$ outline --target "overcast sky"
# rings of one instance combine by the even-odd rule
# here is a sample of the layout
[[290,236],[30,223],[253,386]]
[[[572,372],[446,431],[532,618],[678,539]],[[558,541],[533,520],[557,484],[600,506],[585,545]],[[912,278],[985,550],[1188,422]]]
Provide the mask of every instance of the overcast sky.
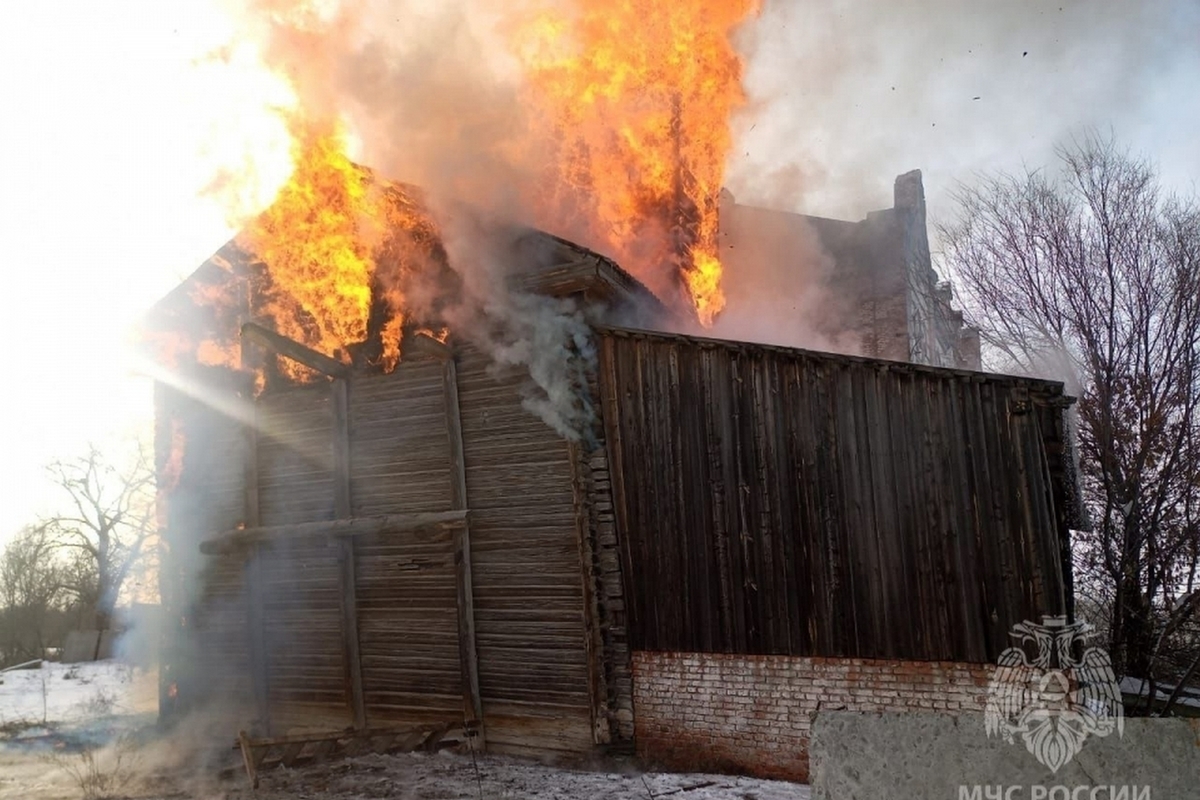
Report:
[[[229,238],[222,209],[198,195],[219,168],[270,146],[277,160],[280,134],[263,102],[280,97],[278,83],[261,73],[204,59],[229,40],[233,29],[218,0],[111,0],[102,3],[42,0],[5,12],[0,28],[0,223],[7,280],[0,320],[7,381],[0,421],[0,540],[49,506],[41,464],[78,451],[88,439],[108,441],[148,425],[149,387],[133,378],[121,344],[136,316]],[[727,182],[741,201],[851,219],[891,204],[891,182],[899,172],[922,168],[932,216],[948,214],[947,190],[979,170],[1044,165],[1055,143],[1086,126],[1110,127],[1129,144],[1156,159],[1169,182],[1186,189],[1200,177],[1200,4],[1197,0],[1038,2],[1027,0],[808,2],[773,2],[741,34],[752,104],[738,120],[739,141]]]

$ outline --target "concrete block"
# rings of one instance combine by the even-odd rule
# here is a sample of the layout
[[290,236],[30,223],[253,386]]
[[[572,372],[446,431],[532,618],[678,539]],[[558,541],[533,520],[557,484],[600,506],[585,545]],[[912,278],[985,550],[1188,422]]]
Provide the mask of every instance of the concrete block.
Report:
[[[992,796],[999,785],[1009,798],[1056,797],[1062,793],[1039,795],[1036,787],[1067,787],[1073,797],[1088,797],[1091,790],[1075,795],[1077,787],[1150,787],[1149,797],[1177,800],[1200,800],[1200,729],[1195,720],[1126,718],[1123,736],[1088,737],[1077,756],[1054,773],[1042,764],[1019,742],[1012,744],[986,736],[982,714],[876,713],[833,711],[817,713],[811,730],[809,778],[815,800],[913,800]],[[992,794],[972,795],[974,786],[992,787]],[[1102,791],[1096,797],[1107,798],[1111,795]],[[1131,788],[1128,797],[1138,796]]]
[[68,633],[65,641],[61,660],[65,663],[91,662],[95,660],[101,633],[97,630],[77,630]]

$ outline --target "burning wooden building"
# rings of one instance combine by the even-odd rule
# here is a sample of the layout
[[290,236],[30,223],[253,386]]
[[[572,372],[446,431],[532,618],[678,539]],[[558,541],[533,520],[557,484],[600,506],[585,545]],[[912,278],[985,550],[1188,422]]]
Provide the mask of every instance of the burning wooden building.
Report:
[[636,280],[605,257],[542,233],[512,235],[509,289],[517,296],[573,303],[570,334],[525,344],[555,350],[554,392],[529,356],[509,359],[483,337],[433,318],[401,326],[394,363],[384,364],[387,309],[366,326],[368,340],[352,353],[327,353],[242,317],[196,316],[217,285],[256,274],[257,260],[231,243],[155,309],[151,325],[163,336],[241,335],[249,373],[192,353],[161,372],[157,397],[159,466],[163,490],[164,600],[175,621],[164,659],[164,716],[201,706],[222,709],[229,733],[274,737],[347,731],[414,730],[418,739],[471,740],[490,751],[581,754],[617,746],[669,764],[804,777],[808,717],[821,701],[863,708],[972,707],[1013,623],[1070,609],[1068,537],[1074,500],[1063,386],[1047,381],[657,332],[670,312]]

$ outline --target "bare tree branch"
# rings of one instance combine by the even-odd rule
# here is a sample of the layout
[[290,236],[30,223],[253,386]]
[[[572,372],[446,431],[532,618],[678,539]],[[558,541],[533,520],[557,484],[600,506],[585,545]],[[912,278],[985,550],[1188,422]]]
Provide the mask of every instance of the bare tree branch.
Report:
[[48,467],[49,474],[66,495],[75,513],[53,517],[43,521],[41,527],[52,534],[59,547],[78,551],[92,559],[96,583],[94,602],[97,628],[106,629],[111,626],[113,609],[129,576],[143,558],[147,543],[154,534],[154,476],[144,447],[140,443],[130,464],[123,469],[114,467],[96,447],[90,446],[85,454],[75,459],[55,462]]
[[1197,650],[1195,580],[1200,539],[1195,493],[1200,483],[1200,237],[1200,208],[1195,199],[1165,196],[1151,165],[1121,149],[1113,139],[1089,133],[1058,149],[1061,172],[989,176],[957,190],[958,218],[940,227],[944,265],[954,277],[984,343],[1011,368],[1062,379],[1079,398],[1075,420],[1082,492],[1095,525],[1074,538],[1077,585],[1107,614],[1109,645],[1119,671],[1150,679],[1160,670],[1183,675]]

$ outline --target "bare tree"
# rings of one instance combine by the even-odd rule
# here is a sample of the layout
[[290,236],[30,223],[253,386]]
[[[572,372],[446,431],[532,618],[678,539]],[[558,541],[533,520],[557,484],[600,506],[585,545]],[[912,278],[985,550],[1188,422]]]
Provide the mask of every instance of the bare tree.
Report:
[[74,562],[74,573],[80,592],[94,578],[95,625],[103,631],[112,627],[113,612],[120,593],[135,568],[143,561],[154,532],[154,475],[145,448],[139,444],[131,462],[121,470],[114,466],[92,445],[84,455],[73,460],[53,462],[48,469],[53,479],[66,495],[68,511],[44,521],[41,526],[60,547],[72,550],[83,558]]
[[955,276],[983,338],[1007,368],[1064,379],[1078,398],[1076,420],[1082,494],[1093,524],[1074,535],[1076,585],[1093,607],[1106,609],[1108,643],[1119,673],[1154,680],[1156,673],[1180,681],[1196,675],[1200,537],[1200,414],[1200,207],[1194,197],[1175,197],[1161,190],[1154,167],[1116,146],[1112,139],[1091,134],[1058,149],[1061,173],[1038,171],[986,178],[957,190],[958,220],[939,227],[945,264]]
[[63,597],[64,590],[62,569],[54,545],[41,528],[26,528],[16,535],[0,554],[0,664],[42,657],[46,645],[48,617]]

